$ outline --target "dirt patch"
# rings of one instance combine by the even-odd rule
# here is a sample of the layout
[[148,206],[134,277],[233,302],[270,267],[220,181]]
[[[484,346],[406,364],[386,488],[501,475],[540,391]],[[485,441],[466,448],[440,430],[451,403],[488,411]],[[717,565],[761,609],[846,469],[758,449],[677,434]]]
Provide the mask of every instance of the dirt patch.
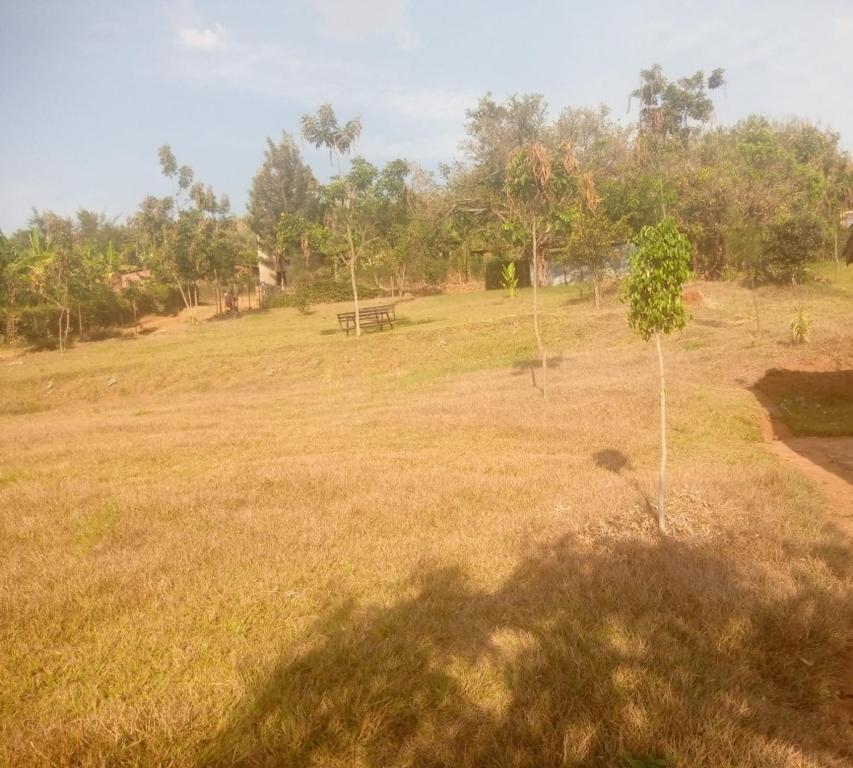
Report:
[[698,287],[691,286],[684,289],[683,294],[684,301],[689,305],[693,306],[700,305],[705,303],[705,298],[702,292]]

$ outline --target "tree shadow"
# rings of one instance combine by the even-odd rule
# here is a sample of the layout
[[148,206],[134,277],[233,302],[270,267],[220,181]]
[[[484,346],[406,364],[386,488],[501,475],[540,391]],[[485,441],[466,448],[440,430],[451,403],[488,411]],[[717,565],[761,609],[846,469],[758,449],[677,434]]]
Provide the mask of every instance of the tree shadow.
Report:
[[407,318],[398,318],[394,323],[395,327],[399,326],[402,327],[412,327],[431,324],[438,322],[433,318],[426,318],[418,320],[411,320]]
[[[745,571],[736,556],[726,557],[714,546],[667,539],[602,539],[594,545],[568,536],[528,553],[501,585],[490,591],[479,586],[458,566],[429,567],[413,575],[407,596],[390,605],[359,606],[350,599],[316,623],[306,650],[291,647],[268,670],[247,681],[245,697],[198,757],[197,765],[522,766],[619,765],[625,753],[665,756],[671,765],[774,765],[773,754],[814,756],[817,764],[841,764],[853,738],[825,713],[844,633],[853,616],[850,597],[830,588],[813,569],[796,570],[790,590],[776,590]],[[797,556],[821,556],[792,544]]]
[[614,449],[604,449],[593,453],[592,458],[595,465],[625,478],[626,482],[631,485],[640,498],[644,512],[652,519],[657,520],[657,512],[647,492],[640,484],[630,460],[622,451]]
[[623,469],[631,471],[632,467],[629,458],[621,451],[614,449],[605,449],[593,453],[593,460],[596,466],[607,470],[616,474],[620,474]]
[[770,369],[752,388],[754,395],[766,410],[770,418],[775,438],[780,440],[793,450],[813,463],[853,484],[853,370],[817,371],[806,371],[782,369]]
[[[538,383],[536,377],[536,372],[542,368],[542,361],[539,357],[512,362],[512,376],[519,376],[529,371],[533,388],[542,392],[542,388]],[[552,370],[557,368],[563,363],[563,356],[549,356],[547,359],[547,368]]]

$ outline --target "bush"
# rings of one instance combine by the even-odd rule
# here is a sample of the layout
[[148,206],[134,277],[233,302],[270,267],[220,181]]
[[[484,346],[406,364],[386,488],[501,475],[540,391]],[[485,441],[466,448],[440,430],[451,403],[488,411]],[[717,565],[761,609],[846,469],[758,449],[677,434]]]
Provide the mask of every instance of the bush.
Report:
[[767,278],[782,282],[803,282],[807,276],[806,266],[817,254],[826,242],[827,235],[825,225],[817,215],[811,212],[796,214],[787,214],[772,220],[764,234],[762,245],[763,265]]
[[173,315],[178,313],[184,305],[179,290],[173,286],[154,282],[148,282],[141,285],[132,285],[122,291],[122,296],[129,301],[135,298],[137,303],[137,311],[139,315],[148,314]]
[[17,335],[24,340],[30,348],[40,350],[57,349],[59,345],[59,326],[60,311],[57,307],[42,304],[22,308],[17,315]]
[[798,307],[795,311],[796,314],[789,324],[791,330],[794,343],[798,344],[802,344],[808,341],[811,325],[811,318],[805,307]]

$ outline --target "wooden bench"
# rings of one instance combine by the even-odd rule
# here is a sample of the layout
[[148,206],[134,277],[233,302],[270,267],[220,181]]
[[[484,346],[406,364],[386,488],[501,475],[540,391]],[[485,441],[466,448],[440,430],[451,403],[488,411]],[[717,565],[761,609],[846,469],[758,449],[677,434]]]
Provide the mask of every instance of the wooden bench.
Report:
[[[393,329],[393,323],[396,319],[394,305],[380,305],[382,306],[364,307],[359,309],[358,318],[360,328],[373,327],[378,327],[381,332],[386,324]],[[356,329],[356,316],[354,311],[337,314],[338,319],[341,329],[346,331],[347,337],[351,331]]]

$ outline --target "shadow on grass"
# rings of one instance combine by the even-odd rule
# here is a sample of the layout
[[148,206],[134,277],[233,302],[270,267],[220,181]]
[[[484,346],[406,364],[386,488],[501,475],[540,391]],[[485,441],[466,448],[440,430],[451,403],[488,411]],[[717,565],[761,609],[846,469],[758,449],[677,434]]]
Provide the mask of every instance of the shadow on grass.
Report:
[[641,499],[643,509],[650,518],[657,521],[657,512],[648,493],[644,490],[635,474],[629,458],[621,450],[611,449],[603,449],[592,454],[593,463],[600,468],[605,469],[624,478],[634,489]]
[[426,318],[418,320],[411,320],[407,318],[398,318],[395,322],[395,327],[413,327],[435,323],[437,320],[433,318]]
[[[528,359],[515,361],[512,365],[512,376],[519,376],[529,371],[531,379],[531,384],[536,391],[542,392],[542,386],[537,383],[536,372],[542,370],[542,362],[540,358],[532,358]],[[562,364],[563,360],[562,356],[547,357],[547,369],[556,369]]]
[[[666,757],[669,765],[795,765],[787,760],[795,753],[802,764],[840,765],[853,743],[848,732],[826,713],[837,659],[853,614],[850,597],[829,588],[815,569],[794,570],[792,588],[775,592],[763,580],[748,577],[736,557],[725,558],[717,548],[672,540],[603,539],[594,546],[569,536],[530,553],[493,592],[478,587],[461,567],[427,567],[413,575],[407,596],[390,605],[360,606],[349,600],[317,622],[308,648],[283,651],[278,662],[248,682],[246,695],[199,757],[198,765],[339,766],[493,766],[622,765],[625,754]],[[792,545],[798,557],[820,555]]]
[[[393,323],[392,329],[387,327],[381,328],[377,326],[367,326],[362,328],[362,334],[377,332],[389,332],[398,327],[405,328],[431,324],[437,322],[434,318],[428,318],[414,321],[407,318],[397,318]],[[320,331],[320,335],[328,336],[340,333],[346,336],[346,332],[338,328],[328,328]],[[351,328],[350,336],[354,336],[354,332]]]
[[853,430],[853,370],[819,371],[805,371],[781,369],[771,369],[753,386],[753,393],[769,414],[774,428],[774,436],[796,452],[853,485]]
[[630,461],[626,455],[621,451],[614,449],[604,449],[594,453],[592,458],[596,466],[607,470],[616,474],[620,474],[623,469],[628,470],[632,469]]

